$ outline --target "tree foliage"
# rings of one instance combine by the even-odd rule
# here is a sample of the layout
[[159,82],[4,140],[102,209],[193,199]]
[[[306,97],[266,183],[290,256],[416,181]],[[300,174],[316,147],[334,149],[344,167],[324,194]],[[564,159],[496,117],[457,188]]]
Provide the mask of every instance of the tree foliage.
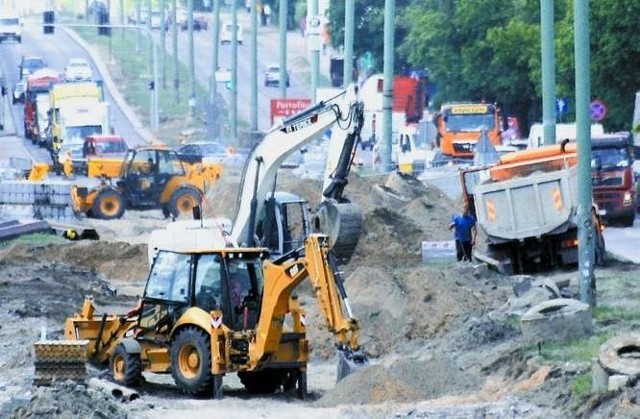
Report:
[[[483,100],[500,102],[506,113],[518,117],[524,126],[541,120],[541,103],[540,1],[529,0],[396,0],[395,65],[396,73],[405,66],[418,69],[428,69],[430,80],[437,88],[434,105],[447,101]],[[607,130],[630,130],[634,97],[640,78],[640,33],[637,29],[637,20],[640,15],[640,2],[636,0],[600,0],[590,2],[591,98],[603,100],[607,104],[608,116],[603,122]],[[555,0],[554,4],[555,26],[556,96],[568,98],[571,112],[575,111],[575,82],[573,0]],[[374,57],[378,69],[382,69],[384,32],[384,0],[355,0],[355,55],[360,56],[368,50]],[[332,0],[330,11],[333,45],[342,45],[344,37],[344,0]],[[572,113],[563,117],[569,121],[575,117]]]

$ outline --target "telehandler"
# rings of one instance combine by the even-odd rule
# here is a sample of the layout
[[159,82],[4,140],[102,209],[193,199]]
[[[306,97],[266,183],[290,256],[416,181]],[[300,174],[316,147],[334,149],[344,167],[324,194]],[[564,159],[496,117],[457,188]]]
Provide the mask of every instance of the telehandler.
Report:
[[[272,393],[278,389],[289,390],[297,389],[298,396],[303,399],[307,391],[307,363],[309,359],[309,342],[306,335],[305,313],[293,292],[298,284],[307,279],[311,282],[328,330],[333,333],[339,358],[338,380],[368,361],[358,342],[359,326],[351,311],[341,277],[329,250],[329,240],[326,235],[312,234],[307,237],[303,246],[271,261],[266,248],[229,247],[227,235],[222,232],[216,237],[217,246],[195,251],[159,251],[152,266],[140,304],[136,309],[126,315],[98,314],[90,298],[86,299],[81,312],[66,320],[63,337],[68,341],[88,340],[87,358],[98,363],[107,364],[116,383],[132,387],[140,382],[142,372],[170,373],[178,387],[188,395],[222,397],[222,381],[225,374],[236,373],[247,390],[252,393]],[[65,341],[48,341],[50,352],[64,353]],[[36,356],[36,364],[41,368],[56,368]],[[56,358],[54,364],[59,365],[61,359]]]
[[[222,171],[222,165],[212,164],[186,169],[174,151],[162,146],[148,146],[129,150],[126,156],[120,163],[120,177],[113,180],[105,174],[99,182],[91,186],[79,184],[71,188],[71,200],[74,212],[96,218],[109,220],[122,217],[126,208],[143,209],[161,208],[165,217],[172,216],[176,217],[183,213],[191,214],[193,207],[200,205],[205,189],[218,179]],[[108,165],[109,159],[89,161],[89,178],[96,178],[101,170],[101,165]],[[113,164],[113,160],[109,170],[114,171]]]

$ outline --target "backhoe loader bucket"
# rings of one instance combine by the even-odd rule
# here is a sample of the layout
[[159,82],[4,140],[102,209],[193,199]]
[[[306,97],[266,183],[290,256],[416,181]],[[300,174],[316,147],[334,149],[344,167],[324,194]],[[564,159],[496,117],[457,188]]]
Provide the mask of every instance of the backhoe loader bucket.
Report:
[[34,385],[50,385],[57,380],[68,380],[83,381],[86,377],[86,369],[88,340],[66,340],[62,341],[42,340],[34,343],[35,360],[34,363],[35,370]]
[[332,242],[331,247],[334,255],[340,262],[345,263],[349,261],[355,249],[362,231],[363,223],[363,217],[361,209],[355,204],[349,203],[335,203],[330,201],[326,201],[321,204],[314,221],[314,227],[316,231],[328,235]]
[[342,381],[345,377],[369,364],[368,358],[364,352],[361,349],[354,351],[348,348],[338,348],[336,352],[337,360],[337,382]]

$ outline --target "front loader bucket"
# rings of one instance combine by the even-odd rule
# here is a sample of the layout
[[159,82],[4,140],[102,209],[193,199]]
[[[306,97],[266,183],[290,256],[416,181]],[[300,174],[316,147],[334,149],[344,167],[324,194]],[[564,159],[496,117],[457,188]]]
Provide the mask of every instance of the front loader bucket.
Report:
[[338,363],[337,364],[337,382],[341,381],[345,377],[369,364],[368,358],[365,353],[361,350],[354,351],[345,347],[344,349],[337,349],[336,354]]

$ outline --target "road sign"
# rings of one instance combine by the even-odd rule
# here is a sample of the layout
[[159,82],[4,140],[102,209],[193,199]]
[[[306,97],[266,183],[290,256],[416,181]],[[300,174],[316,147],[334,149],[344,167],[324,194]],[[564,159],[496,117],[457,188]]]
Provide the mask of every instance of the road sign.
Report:
[[567,113],[569,109],[569,105],[567,99],[563,98],[557,98],[556,101],[556,112],[559,114],[563,114]]
[[311,99],[302,98],[300,99],[271,99],[270,105],[271,111],[271,124],[273,125],[275,121],[287,118],[300,112],[311,105]]
[[590,105],[590,114],[591,120],[595,121],[599,121],[603,120],[606,116],[607,111],[605,105],[602,101],[598,100],[593,100]]

